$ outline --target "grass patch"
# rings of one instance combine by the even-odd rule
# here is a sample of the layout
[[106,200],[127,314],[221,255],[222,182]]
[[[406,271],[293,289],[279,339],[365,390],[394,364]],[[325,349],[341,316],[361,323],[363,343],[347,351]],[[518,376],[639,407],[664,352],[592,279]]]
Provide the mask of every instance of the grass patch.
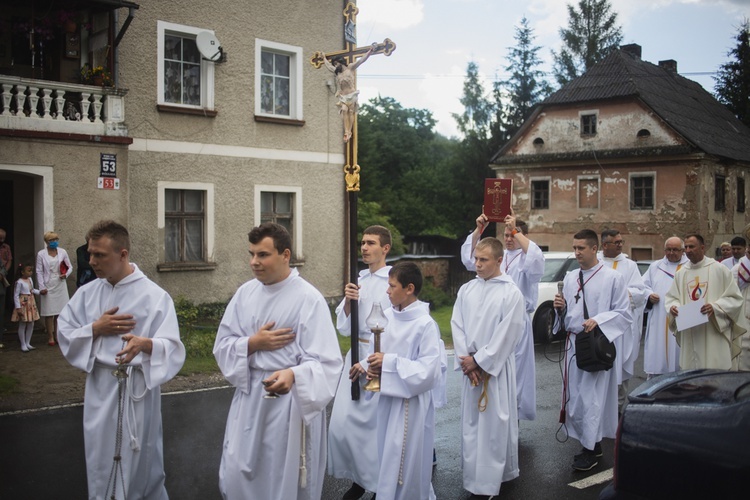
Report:
[[187,357],[182,368],[178,374],[184,376],[200,373],[218,373],[219,369],[218,365],[214,357],[212,356],[209,358],[205,358]]
[[17,387],[20,383],[19,380],[13,377],[5,375],[0,375],[0,394],[4,395],[6,394],[10,394],[17,391]]
[[[220,371],[212,352],[216,336],[218,326],[218,322],[214,321],[212,325],[208,325],[197,327],[181,326],[181,338],[186,350],[186,360],[178,375],[188,375],[196,373],[212,373]],[[210,323],[210,321],[201,321],[201,323]]]
[[452,349],[453,347],[452,336],[450,322],[454,305],[449,305],[443,306],[431,311],[431,316],[438,324],[441,336],[445,344],[446,349]]

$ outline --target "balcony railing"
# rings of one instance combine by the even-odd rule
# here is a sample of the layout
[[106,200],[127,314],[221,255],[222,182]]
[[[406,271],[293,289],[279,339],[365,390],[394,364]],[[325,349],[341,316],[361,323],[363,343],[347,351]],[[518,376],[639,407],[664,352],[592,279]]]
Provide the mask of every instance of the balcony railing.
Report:
[[9,129],[92,135],[127,136],[128,131],[125,125],[124,98],[127,91],[114,88],[29,79],[5,75],[0,75],[0,129]]

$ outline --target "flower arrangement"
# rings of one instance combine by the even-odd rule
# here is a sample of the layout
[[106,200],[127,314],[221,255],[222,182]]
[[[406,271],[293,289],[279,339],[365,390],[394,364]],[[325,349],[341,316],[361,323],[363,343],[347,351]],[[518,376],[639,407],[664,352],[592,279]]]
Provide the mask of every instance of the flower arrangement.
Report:
[[102,66],[98,66],[91,68],[87,62],[81,69],[81,80],[84,84],[109,87],[113,86],[113,81],[111,73],[109,70]]

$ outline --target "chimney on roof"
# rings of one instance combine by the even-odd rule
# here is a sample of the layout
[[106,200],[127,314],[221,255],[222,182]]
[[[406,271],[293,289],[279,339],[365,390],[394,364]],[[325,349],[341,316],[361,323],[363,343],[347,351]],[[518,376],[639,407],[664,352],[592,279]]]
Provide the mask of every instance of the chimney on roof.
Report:
[[677,73],[677,61],[673,60],[674,59],[671,59],[667,60],[663,60],[658,62],[659,67],[664,69],[673,73]]
[[625,52],[633,56],[640,61],[642,54],[642,49],[640,45],[633,43],[634,44],[629,44],[621,46],[620,49]]

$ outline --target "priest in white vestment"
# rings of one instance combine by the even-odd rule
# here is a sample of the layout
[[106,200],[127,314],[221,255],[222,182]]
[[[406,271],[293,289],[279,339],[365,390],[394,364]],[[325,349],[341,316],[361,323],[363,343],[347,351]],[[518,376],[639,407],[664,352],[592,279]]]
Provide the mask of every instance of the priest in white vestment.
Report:
[[291,240],[286,229],[275,223],[265,223],[249,232],[251,263],[255,278],[240,287],[228,305],[218,330],[213,352],[222,373],[236,389],[228,415],[219,474],[219,487],[223,498],[230,500],[261,499],[267,500],[320,499],[326,463],[326,406],[334,396],[342,364],[341,354],[327,304],[321,294],[290,267]]
[[619,231],[614,229],[608,229],[601,232],[601,239],[602,249],[598,256],[599,260],[609,267],[623,275],[628,288],[631,313],[633,320],[629,332],[619,338],[616,344],[618,350],[616,361],[619,401],[620,409],[625,404],[628,392],[628,380],[635,374],[635,362],[640,352],[640,342],[643,326],[643,315],[649,292],[645,286],[640,272],[636,263],[630,259],[622,251],[624,243],[623,238]]
[[[589,372],[578,369],[575,357],[575,337],[583,331],[592,331],[597,324],[610,342],[615,342],[620,336],[629,334],[632,318],[627,286],[622,275],[606,266],[597,259],[598,237],[594,231],[586,229],[575,234],[573,241],[573,248],[581,270],[568,273],[564,279],[563,295],[555,295],[554,304],[557,312],[564,311],[564,326],[568,334],[566,340],[566,355],[564,363],[562,416],[570,436],[580,441],[583,447],[582,452],[574,457],[573,468],[580,471],[589,470],[597,465],[602,452],[600,442],[604,438],[615,438],[618,421],[618,399],[616,366],[606,371]],[[590,319],[584,319],[584,299]]]
[[[346,355],[331,414],[329,429],[336,430],[328,434],[328,474],[333,477],[352,481],[352,487],[343,495],[343,500],[353,500],[359,498],[367,491],[374,492],[377,485],[379,465],[377,446],[377,415],[378,395],[366,399],[363,389],[366,379],[357,377],[360,384],[360,399],[352,401],[350,376],[351,364],[351,349]],[[350,304],[352,300],[358,301],[359,342],[359,361],[366,371],[369,346],[373,336],[366,324],[366,320],[372,309],[374,303],[380,303],[383,311],[391,307],[387,294],[389,266],[386,265],[386,257],[391,247],[391,235],[389,230],[382,226],[370,226],[364,230],[361,245],[362,260],[369,268],[360,272],[358,286],[350,282],[344,289],[345,297],[336,309],[337,327],[340,334],[349,337],[351,333]]]
[[[705,244],[702,235],[693,234],[685,237],[685,252],[689,261],[676,275],[665,301],[665,310],[669,312],[670,330],[675,332],[680,349],[680,365],[681,369],[710,368],[730,370],[738,370],[741,337],[746,331],[740,321],[742,302],[742,296],[730,270],[712,258],[705,256]],[[707,322],[681,331],[677,329],[676,318],[679,313],[679,307],[696,300],[704,301],[700,312],[707,316]]]
[[[525,420],[534,420],[536,416],[536,380],[533,326],[531,314],[537,306],[539,282],[544,273],[544,255],[539,246],[528,238],[528,228],[525,222],[516,219],[515,214],[505,217],[504,237],[505,249],[501,268],[503,273],[509,276],[520,290],[525,300],[525,315],[524,334],[516,347],[515,353],[518,418]],[[486,214],[481,214],[476,220],[476,229],[468,236],[461,249],[462,264],[470,271],[475,271],[474,250],[481,235],[489,222]]]
[[666,309],[662,308],[663,301],[673,282],[676,272],[689,261],[684,254],[684,243],[679,237],[670,237],[665,242],[665,257],[652,263],[643,277],[645,286],[651,291],[648,299],[646,336],[644,342],[644,370],[649,378],[655,375],[673,372],[680,370],[679,359],[679,347],[673,334],[669,329]]
[[[367,378],[380,377],[380,396],[378,405],[377,428],[380,467],[377,488],[377,498],[387,500],[435,499],[431,478],[435,423],[435,411],[432,391],[439,384],[441,367],[438,326],[429,314],[429,305],[417,299],[422,286],[422,275],[415,263],[401,261],[390,270],[388,294],[392,307],[384,311],[388,322],[381,337],[381,352],[373,352],[368,358]],[[362,373],[361,365],[355,366]]]
[[733,276],[740,290],[743,297],[743,307],[740,319],[744,321],[743,327],[749,331],[742,335],[741,342],[742,351],[740,356],[739,369],[742,370],[750,371],[750,285],[750,255],[750,247],[748,247],[746,254],[732,270]]
[[508,275],[502,273],[503,247],[497,238],[485,238],[478,243],[474,252],[477,277],[460,288],[454,307],[451,322],[455,354],[455,369],[463,371],[461,410],[463,488],[475,495],[497,495],[503,483],[519,476],[518,448],[518,417],[516,400],[515,361],[514,351],[523,338],[526,313],[524,297]]
[[[182,367],[185,357],[173,302],[168,294],[145,276],[129,259],[130,238],[126,228],[112,221],[102,221],[93,226],[87,236],[91,267],[99,278],[78,289],[58,317],[58,340],[63,356],[75,367],[87,372],[84,400],[84,433],[89,499],[105,498],[162,500],[168,498],[164,483],[163,451],[160,385],[172,379]],[[117,450],[118,404],[122,404],[121,446]],[[112,374],[118,367],[128,377],[118,378]],[[118,385],[122,379],[122,402]],[[114,456],[120,455],[119,466],[115,463]]]

